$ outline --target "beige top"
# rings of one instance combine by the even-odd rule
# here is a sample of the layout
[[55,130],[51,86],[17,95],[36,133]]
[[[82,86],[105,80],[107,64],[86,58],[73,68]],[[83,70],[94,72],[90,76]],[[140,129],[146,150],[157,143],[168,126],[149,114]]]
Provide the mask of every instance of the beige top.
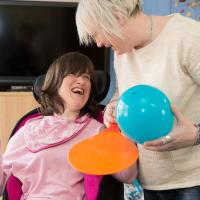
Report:
[[[118,89],[120,94],[130,87],[139,84],[149,84],[160,89],[169,97],[170,101],[178,107],[182,113],[195,123],[200,122],[200,23],[191,19],[184,17],[179,14],[174,14],[168,22],[158,37],[151,43],[145,47],[138,50],[134,50],[130,53],[121,55],[122,56],[115,55],[115,69],[118,82]],[[200,145],[173,151],[167,152],[155,152],[143,149],[142,145],[138,145],[139,151],[139,178],[142,185],[145,189],[160,190],[195,186],[200,184]]]

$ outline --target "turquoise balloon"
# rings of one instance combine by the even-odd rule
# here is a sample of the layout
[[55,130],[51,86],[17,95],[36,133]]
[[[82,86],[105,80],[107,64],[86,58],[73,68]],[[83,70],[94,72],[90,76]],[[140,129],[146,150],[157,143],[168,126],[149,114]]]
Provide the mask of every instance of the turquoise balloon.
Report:
[[138,143],[142,144],[147,141],[153,140],[159,138],[168,134],[172,128],[174,120],[173,114],[170,108],[170,102],[166,95],[160,90],[154,87],[147,85],[137,85],[130,88],[123,93],[120,97],[117,104],[116,111],[116,119],[120,129],[127,137],[137,142]]

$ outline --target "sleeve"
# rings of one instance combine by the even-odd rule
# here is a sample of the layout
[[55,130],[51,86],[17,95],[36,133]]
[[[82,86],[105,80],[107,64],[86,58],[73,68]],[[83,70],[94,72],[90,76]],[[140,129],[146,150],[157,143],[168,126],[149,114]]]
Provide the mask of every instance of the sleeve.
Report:
[[[0,156],[0,196],[2,195],[7,181],[12,172],[13,166],[13,164],[15,161],[20,156],[19,151],[19,147],[23,145],[23,133],[17,133],[19,134],[15,134],[9,141],[5,152],[2,157],[1,153]],[[23,128],[21,128],[18,132],[24,131],[23,130]],[[1,149],[1,144],[0,147]]]
[[4,156],[0,155],[0,196],[2,195],[6,184],[6,182],[9,176],[10,176],[11,166],[10,162],[5,159],[4,160]]
[[137,162],[136,162],[128,168],[119,172],[112,174],[112,176],[121,182],[126,183],[130,183],[131,185],[136,178],[137,176]]
[[200,85],[200,49],[200,22],[198,25],[199,27],[195,27],[197,28],[191,32],[185,40],[185,45],[186,47],[184,51],[184,66],[186,70],[196,84]]

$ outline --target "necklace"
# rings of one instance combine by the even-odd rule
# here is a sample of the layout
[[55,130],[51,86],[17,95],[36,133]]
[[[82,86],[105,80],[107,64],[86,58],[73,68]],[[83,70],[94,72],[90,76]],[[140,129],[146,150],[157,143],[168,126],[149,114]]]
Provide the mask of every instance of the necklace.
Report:
[[153,39],[153,19],[152,15],[149,15],[150,25],[150,43]]

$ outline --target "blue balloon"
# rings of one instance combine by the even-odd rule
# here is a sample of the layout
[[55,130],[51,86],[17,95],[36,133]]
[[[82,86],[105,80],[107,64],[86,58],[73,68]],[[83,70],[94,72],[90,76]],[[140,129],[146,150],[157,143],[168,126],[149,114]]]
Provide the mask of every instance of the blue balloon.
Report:
[[166,95],[163,92],[156,88],[148,85],[137,85],[130,88],[123,93],[120,97],[117,104],[116,111],[116,119],[120,129],[127,137],[141,144],[145,143],[144,142],[156,139],[166,135],[171,131],[173,125],[174,119],[173,113],[170,108],[170,102]]

